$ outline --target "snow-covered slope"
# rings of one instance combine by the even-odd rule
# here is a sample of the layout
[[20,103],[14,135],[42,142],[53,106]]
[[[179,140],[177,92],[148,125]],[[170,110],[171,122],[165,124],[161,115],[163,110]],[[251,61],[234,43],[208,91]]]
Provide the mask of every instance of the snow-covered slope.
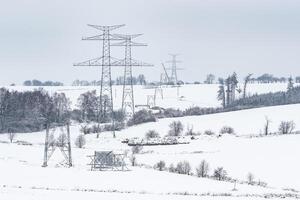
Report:
[[[197,85],[192,84],[188,85],[182,85],[179,89],[172,87],[168,87],[163,89],[163,99],[158,95],[156,102],[157,105],[166,108],[170,107],[184,109],[193,106],[209,107],[213,107],[220,106],[220,102],[216,98],[217,94],[218,86],[217,84],[201,84]],[[78,97],[83,93],[88,91],[95,90],[99,93],[99,86],[73,86],[64,86],[52,87],[44,86],[43,88],[50,93],[59,92],[65,93],[67,97],[71,100],[73,109],[76,106]],[[285,91],[288,85],[284,83],[277,83],[275,84],[249,84],[248,89],[248,94],[259,94],[264,93],[281,91]],[[134,86],[135,105],[143,105],[147,104],[147,95],[154,95],[154,89],[146,89],[145,87],[136,85],[138,86]],[[122,92],[122,86],[113,86],[113,91],[114,105],[116,109],[121,108]],[[40,87],[20,86],[10,86],[9,89],[14,90],[22,91],[38,89]],[[242,88],[242,85],[238,86]]]
[[[102,133],[99,139],[94,134],[86,136],[87,142],[85,149],[72,148],[75,167],[71,169],[67,169],[54,166],[62,159],[59,153],[55,154],[48,168],[41,168],[43,153],[44,132],[38,133],[18,134],[16,140],[28,141],[34,145],[26,146],[14,144],[0,143],[0,197],[6,197],[3,199],[17,199],[22,196],[26,199],[41,199],[43,194],[47,194],[47,198],[60,198],[60,196],[69,195],[74,199],[85,197],[91,199],[103,198],[113,199],[196,199],[199,195],[218,194],[212,199],[245,199],[247,195],[252,194],[248,199],[261,199],[264,194],[293,193],[282,189],[294,188],[300,191],[299,174],[300,163],[297,154],[300,150],[299,141],[300,135],[271,136],[263,137],[248,137],[249,134],[259,134],[263,127],[266,115],[271,121],[271,131],[276,131],[281,120],[294,120],[296,124],[300,124],[297,114],[300,109],[300,105],[287,105],[216,114],[204,116],[196,116],[171,119],[162,119],[157,122],[144,124],[132,127],[116,133],[117,138],[112,138],[112,133]],[[196,137],[196,140],[190,140],[190,144],[165,146],[152,146],[144,147],[141,153],[137,155],[137,163],[152,166],[160,160],[164,160],[168,167],[171,163],[175,164],[183,160],[189,161],[192,167],[192,171],[195,172],[195,167],[204,159],[209,162],[211,175],[216,167],[224,167],[229,176],[241,180],[246,180],[246,175],[250,172],[254,174],[255,180],[267,182],[271,188],[256,187],[243,184],[237,186],[238,192],[232,191],[233,183],[215,181],[210,179],[204,179],[188,176],[155,171],[141,168],[133,168],[128,172],[89,172],[87,164],[89,160],[86,156],[91,154],[96,150],[116,150],[125,151],[131,148],[125,144],[121,143],[122,139],[134,137],[144,137],[145,132],[150,129],[155,129],[163,136],[167,134],[169,123],[175,120],[181,120],[185,126],[193,126],[195,132],[202,132],[207,129],[218,132],[221,127],[225,125],[233,126],[237,135],[225,135],[221,137],[201,135]],[[81,126],[73,123],[71,130],[73,145]],[[8,141],[7,135],[0,135],[0,141]],[[204,196],[204,199],[211,199],[211,196]],[[231,195],[225,198],[224,193]]]

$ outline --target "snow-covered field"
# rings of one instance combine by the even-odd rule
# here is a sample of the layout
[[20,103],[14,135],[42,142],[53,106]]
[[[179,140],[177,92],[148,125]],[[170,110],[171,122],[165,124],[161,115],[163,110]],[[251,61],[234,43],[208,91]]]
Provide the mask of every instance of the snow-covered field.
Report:
[[[152,146],[144,147],[141,154],[137,155],[138,164],[152,165],[161,160],[166,161],[167,165],[184,160],[189,161],[194,169],[204,158],[210,165],[210,175],[216,167],[223,166],[227,171],[229,176],[244,181],[248,172],[254,173],[256,181],[260,180],[268,183],[268,188],[250,186],[245,184],[237,185],[237,191],[233,191],[233,183],[212,180],[162,172],[136,167],[130,167],[130,171],[124,172],[91,172],[86,164],[90,161],[86,156],[92,154],[94,150],[117,150],[125,151],[131,148],[121,142],[122,138],[143,137],[146,131],[150,129],[157,129],[162,136],[166,134],[169,123],[175,119],[162,119],[154,123],[149,123],[129,128],[116,133],[117,137],[113,139],[111,133],[103,133],[99,139],[94,135],[86,136],[87,144],[84,149],[73,148],[74,168],[68,169],[56,165],[62,158],[59,153],[55,154],[48,168],[42,168],[44,133],[18,134],[16,139],[33,143],[32,147],[14,144],[0,143],[0,193],[1,199],[42,199],[59,199],[63,196],[74,199],[80,199],[84,197],[88,199],[95,199],[99,198],[110,199],[197,199],[202,195],[208,199],[260,199],[267,194],[280,194],[289,193],[298,194],[283,189],[293,188],[300,191],[299,176],[297,172],[300,167],[298,156],[300,135],[294,135],[259,137],[247,137],[248,134],[258,134],[264,122],[264,117],[267,115],[271,121],[271,130],[275,131],[280,120],[294,120],[296,124],[300,123],[297,115],[300,105],[288,105],[240,111],[202,116],[175,118],[183,122],[185,126],[193,125],[195,131],[201,132],[208,128],[217,131],[224,125],[229,125],[235,128],[237,136],[226,135],[221,137],[200,135],[196,140],[191,140],[191,144],[164,146]],[[74,124],[71,129],[73,143],[79,132],[80,125]],[[7,135],[0,135],[0,141],[7,141]],[[231,195],[226,198],[224,194]],[[212,194],[218,195],[212,198]],[[251,194],[255,196],[246,197]]]
[[[217,97],[218,84],[202,84],[196,85],[192,84],[190,85],[184,85],[179,88],[179,92],[177,91],[178,89],[173,87],[168,87],[163,89],[163,99],[158,95],[156,102],[157,106],[160,106],[166,108],[172,107],[175,108],[184,109],[192,106],[211,107],[215,107],[220,106],[220,102],[217,100],[216,95]],[[83,93],[89,91],[96,90],[99,95],[100,86],[61,86],[63,87],[57,86],[59,87],[42,87],[51,94],[55,92],[61,92],[65,93],[67,97],[71,100],[73,109],[76,107],[78,97]],[[248,89],[248,94],[259,94],[264,93],[281,91],[285,91],[287,87],[287,83],[278,83],[274,84],[249,84]],[[136,105],[147,105],[147,95],[154,95],[154,89],[148,89],[143,86],[136,85],[138,86],[134,86],[134,96]],[[122,86],[113,86],[113,91],[114,105],[115,109],[121,108],[122,94]],[[40,87],[20,86],[10,86],[9,89],[12,90],[22,91],[38,89]],[[242,85],[239,85],[239,89],[243,87]]]
[[[239,200],[244,199],[258,200],[267,198],[274,199],[280,199],[287,194],[294,195],[286,199],[300,198],[300,193],[289,189],[300,190],[300,175],[298,171],[300,167],[299,155],[300,149],[300,134],[259,137],[250,137],[261,135],[266,117],[271,120],[270,131],[276,132],[281,121],[293,120],[296,124],[296,130],[299,130],[300,122],[298,115],[300,108],[300,104],[279,106],[200,116],[161,119],[157,122],[130,127],[117,133],[115,139],[110,132],[102,133],[98,139],[94,134],[86,136],[87,143],[84,149],[76,148],[74,144],[75,139],[80,133],[80,124],[71,124],[72,151],[74,163],[74,168],[66,168],[57,164],[63,159],[58,150],[53,156],[47,168],[42,168],[43,154],[44,132],[17,134],[15,141],[26,141],[33,144],[29,146],[19,145],[15,143],[9,144],[7,134],[0,134],[0,199],[7,200],[74,199],[128,199],[155,200],[172,199],[176,200],[189,199]],[[184,128],[193,127],[194,132],[202,133],[206,130],[211,130],[217,134],[224,125],[233,127],[236,135],[224,135],[220,137],[201,134],[193,141],[188,137],[189,144],[162,146],[150,146],[144,147],[141,153],[137,154],[137,163],[146,166],[152,166],[160,160],[164,160],[167,166],[185,160],[191,163],[193,174],[203,158],[210,164],[210,176],[216,167],[224,167],[230,177],[244,181],[249,172],[253,173],[256,181],[262,181],[267,183],[268,187],[253,186],[246,184],[236,184],[237,191],[233,191],[234,183],[219,181],[209,179],[158,171],[141,167],[129,167],[130,171],[120,172],[107,171],[103,172],[89,170],[88,164],[90,160],[87,156],[92,154],[96,150],[109,150],[128,151],[132,148],[120,142],[125,138],[144,137],[147,130],[156,129],[162,137],[167,134],[170,123],[175,120],[179,120],[183,123]],[[180,90],[180,96],[185,96],[184,101],[178,100],[175,88],[164,89],[164,101],[159,100],[158,104],[165,107],[185,108],[192,105],[207,106],[216,106],[220,104],[216,100],[217,85],[184,85]],[[81,93],[89,90],[96,89],[96,87],[55,87],[51,88],[45,87],[48,92],[65,92],[74,103]],[[249,87],[250,94],[286,90],[286,84],[254,84]],[[151,89],[145,89],[136,85],[136,104],[145,104],[146,95],[155,92]],[[117,87],[115,91],[116,105],[120,105],[121,87]],[[12,87],[11,89],[23,90],[34,89],[26,87]]]

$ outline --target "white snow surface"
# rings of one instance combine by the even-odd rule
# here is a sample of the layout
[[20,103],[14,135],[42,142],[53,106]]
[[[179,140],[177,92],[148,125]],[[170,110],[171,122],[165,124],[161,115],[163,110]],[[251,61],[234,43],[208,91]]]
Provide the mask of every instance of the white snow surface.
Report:
[[[196,85],[194,84],[182,85],[178,90],[176,87],[167,87],[163,89],[163,99],[158,95],[156,102],[157,106],[165,108],[175,108],[184,109],[192,106],[209,107],[216,107],[221,105],[220,101],[217,100],[217,96],[218,84],[202,84]],[[77,100],[80,95],[81,94],[88,91],[96,90],[96,91],[99,96],[100,86],[43,86],[42,88],[49,92],[51,95],[55,92],[64,93],[70,99],[72,108],[76,108],[77,104]],[[247,95],[266,93],[270,92],[285,91],[287,87],[287,83],[260,84],[257,83],[253,84],[248,84]],[[147,104],[147,95],[154,95],[154,89],[148,89],[143,86],[135,85],[134,88],[134,93],[135,105],[143,105]],[[113,94],[114,104],[114,108],[117,109],[121,108],[122,93],[123,86],[113,86],[112,90]],[[24,91],[28,91],[38,89],[42,87],[28,86],[8,86],[7,88],[11,90]],[[243,95],[237,93],[237,97]],[[241,88],[244,86],[240,85],[237,87]]]
[[[42,168],[45,132],[17,134],[15,141],[26,141],[32,144],[31,146],[18,145],[17,143],[9,144],[7,134],[0,134],[0,200],[81,199],[95,200],[100,199],[139,199],[143,200],[184,199],[199,199],[234,200],[247,199],[260,200],[266,197],[273,199],[282,199],[278,196],[288,193],[296,195],[300,193],[289,189],[300,190],[300,175],[298,171],[300,167],[299,155],[300,149],[300,134],[260,136],[262,132],[266,117],[271,120],[270,131],[276,132],[280,122],[292,120],[299,126],[300,120],[298,116],[300,105],[277,106],[200,116],[161,119],[156,122],[129,127],[116,133],[115,139],[110,132],[102,133],[98,139],[94,134],[86,135],[87,145],[82,149],[76,148],[74,144],[76,138],[80,133],[80,124],[73,123],[71,127],[72,150],[74,167],[68,169],[58,164],[63,159],[58,151],[53,156],[47,168]],[[269,184],[267,188],[242,184],[236,184],[237,191],[233,191],[234,183],[218,181],[212,179],[162,172],[142,167],[129,167],[129,171],[122,172],[110,171],[101,172],[97,171],[90,171],[87,165],[90,161],[87,156],[92,154],[96,150],[112,150],[125,152],[131,149],[128,145],[121,143],[122,139],[137,137],[143,138],[146,132],[151,129],[157,130],[163,138],[168,132],[170,123],[175,120],[181,120],[185,129],[191,126],[196,133],[202,133],[206,130],[211,130],[217,134],[213,136],[201,134],[191,141],[188,136],[189,144],[162,146],[146,146],[137,156],[137,162],[144,166],[152,166],[160,160],[164,160],[167,166],[185,160],[191,163],[193,174],[203,158],[210,164],[210,176],[216,167],[224,167],[230,177],[245,181],[248,173],[253,173],[256,181],[260,180]],[[165,100],[161,101],[161,105],[183,108],[193,105],[204,106],[216,106],[220,104],[215,100],[217,85],[186,85],[181,88],[181,96],[185,96],[186,101],[181,101],[176,98],[176,88],[165,89]],[[249,93],[260,93],[285,90],[287,84],[250,84]],[[68,87],[61,88],[73,102],[74,106],[77,98],[82,92],[93,89],[93,87]],[[136,86],[139,95],[136,95],[136,103],[145,104],[145,95],[153,90]],[[235,131],[235,135],[225,135],[217,137],[220,129],[225,125],[233,127]],[[45,87],[48,92],[61,91],[56,87]],[[14,87],[10,89],[24,90],[33,89],[33,87]],[[121,87],[116,90],[117,97],[121,96]],[[296,199],[294,197],[284,199]]]

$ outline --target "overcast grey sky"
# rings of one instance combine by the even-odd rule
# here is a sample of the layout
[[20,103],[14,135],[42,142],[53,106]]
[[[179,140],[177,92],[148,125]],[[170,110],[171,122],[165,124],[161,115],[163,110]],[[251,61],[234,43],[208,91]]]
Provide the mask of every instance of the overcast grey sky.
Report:
[[[89,24],[107,25],[116,24],[126,24],[126,26],[115,31],[115,33],[144,33],[136,41],[148,43],[148,47],[136,47],[133,51],[133,55],[136,59],[155,64],[155,69],[135,69],[135,74],[144,73],[149,79],[158,80],[161,69],[160,62],[169,59],[168,53],[180,53],[181,66],[186,70],[179,72],[179,78],[185,81],[192,80],[198,80],[203,81],[207,73],[213,73],[219,76],[224,76],[231,72],[236,71],[241,77],[250,72],[256,75],[266,72],[276,75],[300,75],[300,0],[294,0],[133,0],[25,0],[9,0],[1,3],[0,12],[0,22],[1,26],[0,37],[0,84],[21,83],[27,79],[54,80],[69,84],[75,79],[85,79],[89,80],[100,79],[100,69],[96,67],[72,67],[73,63],[97,57],[102,53],[100,43],[89,41],[81,41],[82,36],[90,36],[100,33],[85,25]],[[118,57],[122,56],[123,49],[115,46],[112,50],[112,56]],[[113,77],[122,75],[122,69],[113,69]]]

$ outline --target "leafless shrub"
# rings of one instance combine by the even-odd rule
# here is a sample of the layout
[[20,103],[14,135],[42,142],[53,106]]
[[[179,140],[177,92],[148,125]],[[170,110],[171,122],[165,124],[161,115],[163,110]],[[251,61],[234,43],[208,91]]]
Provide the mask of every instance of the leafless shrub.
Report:
[[83,148],[84,147],[86,143],[85,136],[84,135],[80,135],[76,138],[75,145],[79,148]]
[[132,154],[137,154],[141,152],[143,148],[143,146],[139,145],[135,145],[137,146],[133,146],[132,149]]
[[248,184],[252,185],[254,182],[254,175],[253,174],[249,172],[247,175],[247,180]]
[[202,160],[200,164],[196,169],[197,176],[200,177],[207,177],[208,175],[209,168],[209,164],[204,160]]
[[145,135],[146,139],[157,138],[159,137],[159,133],[157,131],[153,130],[149,130],[148,133],[147,131]]
[[215,135],[215,133],[211,130],[205,130],[204,133],[206,135],[210,135],[208,136]]
[[191,167],[189,162],[187,161],[181,161],[183,162],[179,162],[176,167],[176,172],[180,174],[185,174],[189,175],[191,171]]
[[289,134],[293,132],[291,131],[293,131],[295,127],[295,123],[292,121],[281,121],[279,128],[279,132],[282,134]]
[[155,164],[154,168],[160,170],[158,171],[163,171],[165,169],[166,165],[167,164],[163,161],[160,161],[156,164]]
[[183,130],[183,124],[179,121],[173,121],[169,126],[170,129],[168,133],[169,136],[180,136]]
[[234,129],[232,127],[228,126],[223,126],[220,131],[221,134],[234,134]]
[[215,169],[214,172],[213,176],[218,180],[225,180],[225,179],[227,175],[226,169],[225,171],[223,168],[224,167],[219,167]]

